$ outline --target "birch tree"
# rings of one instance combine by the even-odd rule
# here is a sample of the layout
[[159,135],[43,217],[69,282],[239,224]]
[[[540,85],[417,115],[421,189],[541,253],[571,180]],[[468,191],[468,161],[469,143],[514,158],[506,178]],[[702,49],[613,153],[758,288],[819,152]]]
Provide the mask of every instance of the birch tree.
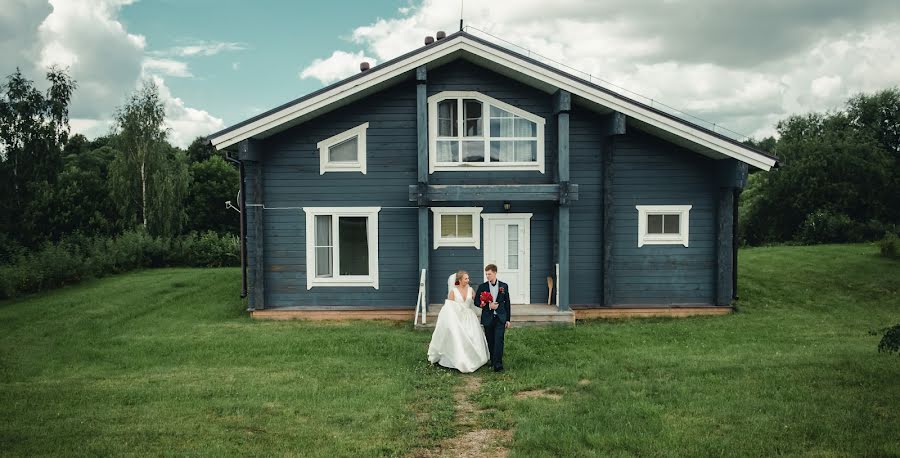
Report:
[[129,171],[137,175],[139,195],[133,196],[129,190],[130,186],[118,187],[117,192],[121,194],[117,199],[127,211],[123,213],[129,213],[125,199],[134,198],[139,208],[139,220],[146,229],[148,220],[148,186],[151,170],[161,158],[162,149],[167,133],[163,125],[165,117],[164,108],[156,84],[151,81],[145,81],[141,88],[130,96],[126,103],[116,111],[115,120],[118,133],[119,148],[123,153],[122,161],[117,168],[119,181],[129,181]]

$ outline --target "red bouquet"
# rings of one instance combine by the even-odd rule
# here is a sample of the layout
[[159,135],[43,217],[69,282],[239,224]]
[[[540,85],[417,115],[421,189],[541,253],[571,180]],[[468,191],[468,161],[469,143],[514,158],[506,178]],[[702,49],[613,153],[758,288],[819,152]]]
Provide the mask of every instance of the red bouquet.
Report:
[[491,293],[487,291],[485,291],[481,293],[480,298],[480,307],[484,307],[490,303],[493,302],[493,297]]

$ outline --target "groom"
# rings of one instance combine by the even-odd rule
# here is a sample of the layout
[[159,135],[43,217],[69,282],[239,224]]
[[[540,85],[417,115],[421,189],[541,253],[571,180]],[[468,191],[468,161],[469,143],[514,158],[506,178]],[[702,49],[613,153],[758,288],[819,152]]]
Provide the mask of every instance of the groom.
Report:
[[505,330],[510,327],[511,312],[508,285],[497,280],[497,266],[489,263],[485,268],[485,275],[488,281],[480,285],[474,297],[479,300],[483,292],[489,292],[495,301],[482,308],[481,322],[483,326],[489,349],[491,364],[495,372],[503,371],[502,359],[503,355]]

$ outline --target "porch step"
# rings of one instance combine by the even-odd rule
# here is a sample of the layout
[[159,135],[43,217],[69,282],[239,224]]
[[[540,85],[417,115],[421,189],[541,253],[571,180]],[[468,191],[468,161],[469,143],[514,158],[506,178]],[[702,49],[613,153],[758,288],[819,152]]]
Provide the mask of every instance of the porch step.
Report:
[[[539,304],[523,304],[521,305],[512,305],[512,317],[511,321],[513,327],[534,326],[552,326],[556,325],[567,326],[575,326],[575,313],[572,311],[559,311],[555,305]],[[428,309],[426,323],[416,325],[417,329],[433,329],[443,304],[432,304]]]

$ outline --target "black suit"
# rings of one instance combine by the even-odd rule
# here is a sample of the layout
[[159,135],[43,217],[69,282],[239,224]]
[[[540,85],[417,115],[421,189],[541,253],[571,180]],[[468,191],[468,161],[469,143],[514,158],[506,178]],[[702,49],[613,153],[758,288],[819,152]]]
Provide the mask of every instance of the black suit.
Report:
[[[503,367],[502,361],[506,323],[510,321],[511,315],[510,299],[508,285],[498,280],[498,294],[493,300],[499,304],[496,313],[486,305],[482,308],[481,318],[488,344],[492,367],[496,370],[501,370]],[[487,281],[478,287],[475,296],[476,304],[480,304],[480,297],[483,292],[490,292],[490,286]]]

